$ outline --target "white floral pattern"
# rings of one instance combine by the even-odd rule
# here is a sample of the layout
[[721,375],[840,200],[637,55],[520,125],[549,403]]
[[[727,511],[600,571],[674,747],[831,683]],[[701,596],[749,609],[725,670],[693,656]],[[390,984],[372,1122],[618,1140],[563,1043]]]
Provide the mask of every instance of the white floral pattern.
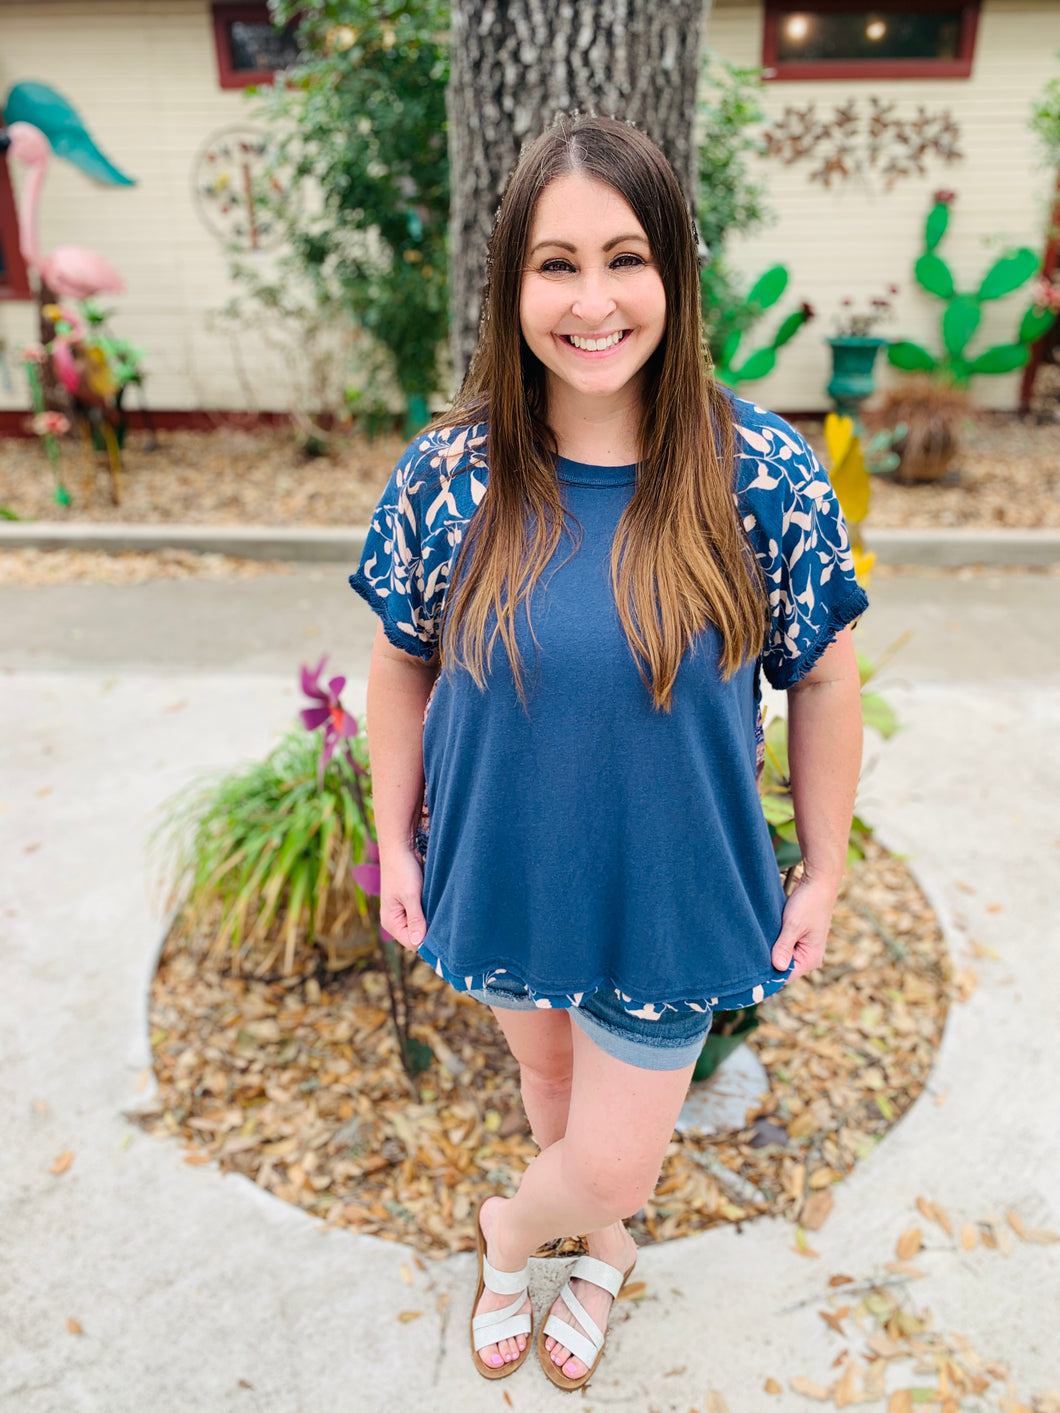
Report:
[[[734,487],[735,504],[767,584],[771,621],[761,660],[762,671],[775,688],[787,689],[809,670],[838,631],[863,613],[868,600],[856,581],[847,531],[829,479],[809,445],[786,421],[761,407],[734,397],[732,401],[737,442]],[[388,639],[404,651],[427,660],[435,654],[450,575],[466,529],[485,492],[488,479],[487,424],[437,430],[414,441],[400,459],[374,512],[358,570],[349,582],[380,616]],[[615,993],[628,1013],[641,1019],[656,1020],[671,1010],[739,1009],[764,999],[786,983],[787,972],[761,985],[699,1001],[659,1002]],[[457,990],[481,990],[501,969],[472,976],[454,975],[424,946],[419,954]],[[525,987],[525,994],[540,1008],[579,1006],[586,993],[541,993]]]

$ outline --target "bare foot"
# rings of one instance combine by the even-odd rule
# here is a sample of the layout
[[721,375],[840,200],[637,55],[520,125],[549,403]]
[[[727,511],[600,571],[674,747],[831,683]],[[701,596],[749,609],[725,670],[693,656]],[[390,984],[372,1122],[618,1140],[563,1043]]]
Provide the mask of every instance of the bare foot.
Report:
[[[500,1242],[497,1229],[498,1217],[507,1199],[493,1195],[485,1201],[480,1211],[480,1223],[486,1242],[486,1254],[490,1264],[500,1271],[519,1271],[525,1263],[505,1252]],[[476,1355],[489,1369],[496,1369],[509,1362],[515,1361],[526,1348],[527,1336],[518,1335],[484,1347]],[[473,1314],[478,1315],[494,1311],[512,1303],[513,1295],[499,1295],[485,1288]],[[533,1309],[529,1294],[521,1310],[528,1313]]]
[[[587,1238],[588,1251],[590,1255],[624,1272],[632,1266],[637,1256],[636,1243],[619,1221],[612,1226],[590,1234]],[[607,1291],[591,1282],[576,1278],[571,1281],[573,1293],[601,1330],[606,1330],[608,1315],[614,1299]],[[553,1362],[570,1378],[578,1378],[586,1372],[587,1366],[552,1336],[546,1336],[545,1345]],[[551,1311],[584,1335],[588,1333],[572,1315],[561,1298],[557,1298]]]

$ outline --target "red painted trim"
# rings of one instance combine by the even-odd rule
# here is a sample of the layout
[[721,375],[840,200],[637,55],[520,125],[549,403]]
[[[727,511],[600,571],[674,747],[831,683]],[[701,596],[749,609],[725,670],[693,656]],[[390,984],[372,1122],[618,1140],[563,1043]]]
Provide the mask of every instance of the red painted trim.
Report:
[[232,63],[231,40],[231,26],[234,22],[271,24],[271,17],[267,3],[230,3],[226,0],[216,0],[211,4],[212,20],[219,84],[222,89],[241,89],[254,85],[273,85],[275,74],[273,70],[254,70],[236,69]]
[[[1056,188],[1050,222],[1049,232],[1040,270],[1041,277],[1049,280],[1060,264],[1060,172],[1057,173]],[[1021,412],[1026,413],[1030,408],[1037,376],[1045,351],[1045,343],[1053,334],[1053,330],[1049,330],[1031,346],[1029,359],[1023,370],[1021,381],[1019,405]]]
[[[151,425],[157,430],[185,430],[203,432],[211,432],[223,427],[234,427],[250,431],[271,427],[286,427],[292,423],[291,414],[283,411],[256,412],[233,409],[150,409],[146,418],[138,408],[127,408],[126,413],[128,428],[133,431],[148,430]],[[0,437],[28,437],[33,435],[26,425],[33,412],[29,407],[24,409],[0,409]],[[394,430],[399,431],[402,425],[402,413],[394,413]]]
[[[791,13],[824,13],[857,9],[856,0],[764,0],[762,63],[765,79],[772,81],[885,79],[890,80],[943,78],[962,79],[971,77],[981,0],[965,0],[961,6],[961,25],[958,56],[954,59],[817,61],[804,63],[782,62],[778,59],[778,34],[781,17]],[[955,0],[881,0],[880,11],[920,13],[955,10]]]
[[20,248],[18,232],[17,212],[5,154],[0,159],[0,246],[3,252],[3,272],[0,276],[0,301],[32,300],[34,296],[30,287],[28,273]]

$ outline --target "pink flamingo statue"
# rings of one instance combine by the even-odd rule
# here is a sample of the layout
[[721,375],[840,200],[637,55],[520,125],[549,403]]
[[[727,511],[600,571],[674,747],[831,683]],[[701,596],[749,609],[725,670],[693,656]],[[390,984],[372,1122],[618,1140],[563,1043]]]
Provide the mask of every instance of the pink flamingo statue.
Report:
[[11,155],[30,169],[19,209],[19,244],[24,260],[38,272],[45,292],[60,299],[84,300],[103,293],[123,293],[125,288],[123,280],[108,262],[88,248],[72,245],[58,247],[45,257],[41,255],[37,235],[37,216],[40,197],[51,155],[51,144],[39,129],[26,122],[15,122],[5,129]]

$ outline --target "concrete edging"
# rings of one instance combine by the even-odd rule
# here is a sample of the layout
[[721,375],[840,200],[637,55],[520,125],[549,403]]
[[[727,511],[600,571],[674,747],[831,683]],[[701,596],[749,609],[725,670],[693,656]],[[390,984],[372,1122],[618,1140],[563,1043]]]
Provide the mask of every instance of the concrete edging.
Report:
[[[115,524],[84,522],[4,522],[0,524],[0,550],[22,548],[98,550],[112,553],[169,549],[298,562],[341,562],[357,564],[367,535],[367,526],[320,527],[172,524]],[[952,528],[926,529],[880,528],[866,534],[866,547],[876,553],[879,563],[928,567],[956,567],[968,565],[1040,567],[1060,563],[1060,530]]]

